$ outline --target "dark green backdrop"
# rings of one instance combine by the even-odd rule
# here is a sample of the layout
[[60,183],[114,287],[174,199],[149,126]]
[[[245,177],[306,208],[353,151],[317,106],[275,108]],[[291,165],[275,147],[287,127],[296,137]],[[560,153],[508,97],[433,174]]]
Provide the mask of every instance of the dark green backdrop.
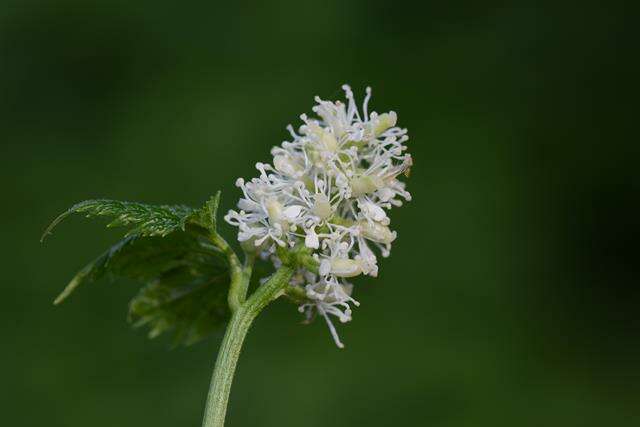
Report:
[[515,2],[291,1],[268,2],[48,1],[5,0],[0,8],[1,260],[0,424],[7,426],[199,426],[220,334],[191,348],[170,349],[167,339],[150,340],[126,324],[126,303],[137,292],[133,283],[101,283],[82,289],[60,308],[50,303],[76,270],[119,235],[78,217],[61,226],[44,247],[37,242],[41,231],[54,216],[78,200],[94,197],[198,205],[220,188],[226,210],[238,199],[234,179],[254,175],[253,163],[268,160],[270,147],[288,137],[283,127],[311,108],[314,94],[334,98],[345,81],[361,95],[366,84],[374,87],[373,108],[398,111],[401,126],[409,127],[415,163],[409,185],[415,200],[392,214],[399,237],[390,258],[382,262],[380,279],[360,281],[355,292],[361,303],[352,323],[339,328],[347,349],[336,349],[322,321],[304,327],[295,307],[278,301],[262,314],[248,337],[231,398],[229,426],[627,426],[639,424],[640,293],[638,289],[638,193],[637,105],[629,86],[636,77],[633,12],[609,2],[605,7]]

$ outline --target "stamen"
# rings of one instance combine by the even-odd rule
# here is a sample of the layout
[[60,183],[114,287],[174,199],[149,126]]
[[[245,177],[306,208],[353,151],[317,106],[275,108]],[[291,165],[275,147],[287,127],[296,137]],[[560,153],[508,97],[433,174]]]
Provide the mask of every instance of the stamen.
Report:
[[341,342],[336,330],[333,324],[324,310],[319,304],[318,306],[318,310],[325,319],[333,339],[337,347],[342,348],[340,349],[344,348],[344,344]]

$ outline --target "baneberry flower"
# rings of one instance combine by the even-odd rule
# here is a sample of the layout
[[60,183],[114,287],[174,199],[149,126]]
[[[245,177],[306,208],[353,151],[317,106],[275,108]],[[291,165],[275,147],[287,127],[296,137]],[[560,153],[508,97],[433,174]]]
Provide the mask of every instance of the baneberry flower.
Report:
[[412,198],[399,176],[408,173],[413,161],[404,144],[408,139],[407,130],[396,126],[397,114],[392,111],[385,113],[367,112],[372,90],[367,88],[361,112],[358,108],[351,88],[344,84],[346,103],[339,101],[331,102],[316,97],[313,111],[318,117],[300,116],[303,123],[296,132],[290,124],[287,128],[292,139],[272,149],[272,164],[255,164],[260,176],[247,181],[238,178],[237,185],[244,194],[237,204],[238,210],[230,210],[224,220],[238,228],[238,241],[251,243],[266,258],[270,257],[278,265],[277,247],[303,246],[309,249],[318,265],[317,273],[303,269],[291,279],[290,285],[302,289],[307,299],[299,308],[310,319],[316,312],[325,318],[337,346],[343,347],[329,315],[344,323],[351,320],[351,305],[359,305],[351,296],[353,285],[346,279],[361,275],[377,276],[378,260],[374,248],[384,257],[388,256],[397,233],[390,229],[390,219],[386,211]]
[[[350,322],[353,307],[360,305],[352,295],[354,287],[350,280],[361,275],[378,276],[378,256],[387,257],[397,236],[391,228],[390,209],[412,199],[400,177],[409,174],[413,158],[406,152],[407,130],[396,126],[397,114],[392,111],[380,114],[369,110],[370,88],[360,109],[349,86],[343,85],[347,102],[316,99],[313,116],[301,115],[302,124],[296,129],[288,125],[290,139],[271,149],[272,163],[256,163],[258,175],[250,180],[240,178],[235,182],[242,192],[236,210],[230,210],[223,218],[237,229],[237,238],[242,248],[243,260],[218,231],[217,213],[220,197],[220,191],[198,210],[182,205],[154,205],[105,199],[89,200],[76,204],[57,218],[46,231],[45,235],[62,220],[73,213],[112,217],[111,226],[129,226],[130,230],[122,239],[76,274],[54,303],[61,303],[80,285],[110,275],[141,281],[145,284],[130,303],[129,318],[134,324],[150,326],[150,338],[172,329],[176,342],[190,344],[203,338],[221,324],[227,323],[212,378],[203,423],[204,427],[222,427],[237,361],[246,335],[254,319],[270,302],[285,294],[295,301],[308,322],[319,315],[323,317],[337,346],[343,347],[333,321]],[[254,264],[258,256],[273,263],[275,272],[249,293]]]

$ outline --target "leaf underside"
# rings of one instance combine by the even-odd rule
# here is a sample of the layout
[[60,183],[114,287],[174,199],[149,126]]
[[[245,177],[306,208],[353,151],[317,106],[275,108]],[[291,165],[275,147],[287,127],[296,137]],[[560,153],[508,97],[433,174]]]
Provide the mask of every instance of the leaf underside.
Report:
[[77,204],[61,215],[45,230],[45,236],[60,222],[73,213],[83,213],[87,216],[109,216],[115,218],[108,226],[131,226],[130,231],[119,241],[78,272],[53,303],[58,304],[64,300],[81,284],[94,282],[106,277],[131,279],[145,284],[129,304],[129,321],[135,326],[148,326],[149,337],[153,338],[165,332],[173,331],[173,344],[189,344],[199,341],[215,330],[228,319],[230,315],[226,301],[226,297],[229,284],[229,273],[226,259],[209,241],[207,236],[215,232],[217,207],[219,202],[220,192],[207,202],[203,208],[198,210],[183,206],[156,206],[108,200],[91,200]]

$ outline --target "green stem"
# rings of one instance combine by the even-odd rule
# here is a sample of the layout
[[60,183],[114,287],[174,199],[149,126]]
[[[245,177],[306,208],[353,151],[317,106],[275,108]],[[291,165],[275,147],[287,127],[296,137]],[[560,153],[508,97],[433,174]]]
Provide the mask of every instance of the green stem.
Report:
[[237,307],[227,327],[223,341],[219,350],[209,390],[203,423],[203,427],[223,427],[233,378],[237,362],[244,339],[254,319],[264,307],[283,293],[294,271],[292,267],[283,265],[265,284],[261,286],[243,303]]
[[233,314],[245,300],[249,286],[250,281],[255,260],[255,256],[252,254],[246,254],[244,265],[240,270],[240,272],[235,274],[231,273],[231,282],[228,294],[228,303]]
[[228,304],[233,314],[237,310],[240,304],[244,301],[250,278],[253,264],[253,257],[247,259],[244,267],[242,266],[238,257],[226,240],[215,231],[210,236],[211,241],[228,259],[230,271],[230,289],[228,293]]
[[217,232],[213,232],[210,236],[211,242],[223,252],[227,258],[229,262],[232,276],[241,272],[242,268],[240,261],[235,253],[231,247],[222,236],[220,236]]

